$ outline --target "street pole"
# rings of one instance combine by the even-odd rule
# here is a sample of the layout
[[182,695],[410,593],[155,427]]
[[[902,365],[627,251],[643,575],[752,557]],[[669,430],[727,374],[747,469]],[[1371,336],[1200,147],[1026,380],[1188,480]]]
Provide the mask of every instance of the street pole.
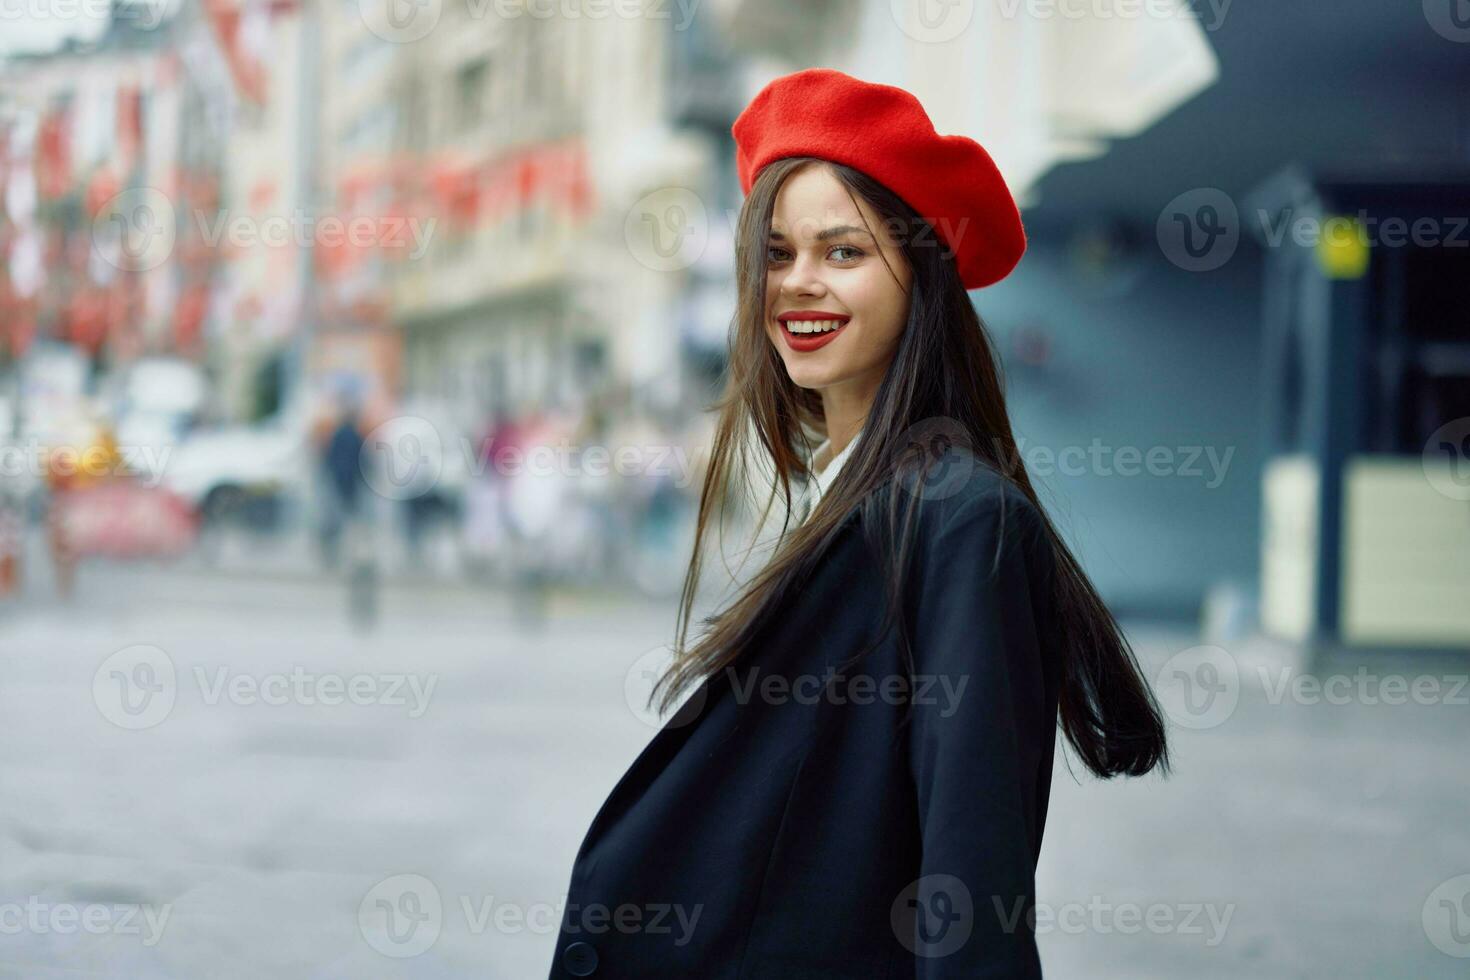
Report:
[[[310,227],[315,227],[317,216],[317,169],[320,137],[321,73],[321,21],[320,0],[300,0],[297,87],[298,112],[294,159],[292,163],[292,184],[296,206],[304,211]],[[308,235],[300,245],[296,268],[299,302],[292,338],[286,352],[281,408],[282,422],[304,432],[306,428],[307,392],[307,366],[317,325],[314,235]]]

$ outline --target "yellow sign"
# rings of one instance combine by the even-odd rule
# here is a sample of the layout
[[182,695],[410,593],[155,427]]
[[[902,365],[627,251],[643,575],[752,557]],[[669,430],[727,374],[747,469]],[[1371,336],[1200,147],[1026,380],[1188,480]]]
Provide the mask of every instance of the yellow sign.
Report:
[[1319,266],[1325,276],[1335,279],[1360,279],[1367,271],[1370,255],[1370,247],[1367,233],[1361,222],[1351,216],[1335,215],[1324,219],[1321,233],[1316,246],[1316,255]]

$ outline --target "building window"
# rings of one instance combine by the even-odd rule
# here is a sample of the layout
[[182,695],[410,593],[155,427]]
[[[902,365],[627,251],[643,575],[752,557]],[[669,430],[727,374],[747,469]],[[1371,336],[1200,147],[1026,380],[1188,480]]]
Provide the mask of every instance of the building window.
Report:
[[487,86],[489,79],[489,62],[485,59],[480,59],[461,66],[456,75],[456,93],[457,119],[460,130],[468,130],[477,127],[486,116]]
[[544,230],[543,216],[537,201],[531,200],[523,203],[519,210],[517,217],[517,228],[518,240],[520,244],[528,244],[535,240]]
[[528,24],[521,37],[523,96],[525,104],[532,107],[560,109],[566,98],[566,53],[561,49],[567,42],[567,32],[562,31],[553,23]]
[[403,82],[401,103],[403,108],[402,117],[402,131],[405,147],[412,149],[421,148],[427,145],[429,141],[428,105],[422,79],[417,76],[411,76]]

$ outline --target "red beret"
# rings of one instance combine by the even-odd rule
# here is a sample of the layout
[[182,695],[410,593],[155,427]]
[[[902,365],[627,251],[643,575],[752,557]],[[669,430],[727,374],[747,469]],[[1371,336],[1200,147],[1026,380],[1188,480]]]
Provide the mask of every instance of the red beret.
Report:
[[931,224],[955,255],[959,276],[967,290],[998,282],[1017,265],[1027,242],[1018,208],[1003,178],[984,147],[965,136],[938,134],[918,99],[903,88],[866,82],[831,68],[809,68],[774,79],[762,89],[736,119],[731,130],[737,146],[737,169],[743,193],[748,194],[758,173],[771,161],[792,156],[812,156],[854,167],[890,188]]

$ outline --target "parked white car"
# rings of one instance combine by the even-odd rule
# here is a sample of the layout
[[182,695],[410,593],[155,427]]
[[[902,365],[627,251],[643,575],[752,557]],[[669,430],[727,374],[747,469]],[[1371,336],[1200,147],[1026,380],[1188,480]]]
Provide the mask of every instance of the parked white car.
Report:
[[214,524],[243,520],[255,523],[280,505],[287,496],[304,496],[311,486],[312,464],[304,428],[276,423],[250,426],[234,426],[208,430],[194,430],[176,447],[164,466],[162,485],[193,504],[206,528]]

